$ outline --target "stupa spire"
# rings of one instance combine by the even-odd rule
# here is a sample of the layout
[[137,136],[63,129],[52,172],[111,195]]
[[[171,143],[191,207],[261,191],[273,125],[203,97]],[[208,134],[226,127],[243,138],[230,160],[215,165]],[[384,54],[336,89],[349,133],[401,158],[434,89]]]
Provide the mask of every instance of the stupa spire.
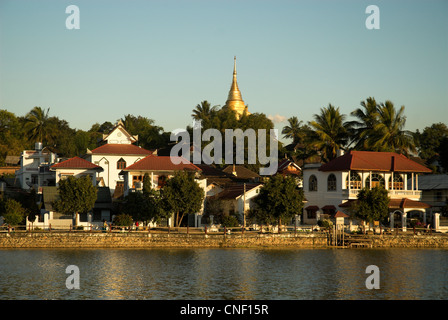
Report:
[[237,80],[236,60],[236,56],[234,56],[234,57],[233,79],[226,103],[226,106],[233,110],[237,112],[239,118],[242,114],[243,114],[246,108],[244,101],[243,101],[241,93],[238,87]]

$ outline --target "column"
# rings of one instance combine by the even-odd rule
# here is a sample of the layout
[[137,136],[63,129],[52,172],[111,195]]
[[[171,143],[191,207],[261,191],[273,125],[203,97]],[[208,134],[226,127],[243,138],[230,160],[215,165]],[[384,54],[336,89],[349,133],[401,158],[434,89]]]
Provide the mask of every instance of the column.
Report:
[[434,225],[435,231],[439,231],[440,225],[440,213],[434,213]]
[[402,228],[403,232],[406,232],[407,230],[407,226],[406,228],[407,222],[407,214],[403,209],[402,218]]
[[390,212],[390,228],[393,232],[394,228],[394,212]]

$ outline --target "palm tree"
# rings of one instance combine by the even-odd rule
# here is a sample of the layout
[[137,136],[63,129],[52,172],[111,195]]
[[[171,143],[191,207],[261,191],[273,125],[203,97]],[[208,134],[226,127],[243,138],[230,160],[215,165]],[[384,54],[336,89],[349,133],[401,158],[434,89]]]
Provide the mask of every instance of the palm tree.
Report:
[[29,141],[47,143],[51,136],[48,124],[49,116],[48,117],[49,111],[49,107],[46,111],[40,107],[36,106],[25,116],[25,121],[24,128]]
[[359,150],[366,150],[366,143],[369,137],[368,136],[372,131],[374,127],[378,122],[378,106],[374,98],[370,97],[365,101],[361,101],[361,107],[351,112],[351,115],[359,120],[351,121],[347,122],[347,124],[350,128],[350,134],[351,138],[350,145],[354,143],[354,149]]
[[404,116],[404,111],[405,107],[403,106],[397,111],[391,101],[387,100],[385,103],[381,103],[378,107],[378,122],[373,127],[366,142],[367,147],[373,151],[388,151],[406,154],[410,151],[415,151],[415,147],[412,132],[405,130],[404,129],[406,121],[406,116]]
[[284,135],[284,138],[291,139],[293,140],[293,144],[295,145],[303,140],[304,136],[304,133],[302,129],[302,121],[299,121],[297,117],[293,116],[288,119],[288,121],[289,125],[285,126],[282,130],[282,134]]
[[336,108],[330,104],[327,108],[321,108],[320,113],[313,116],[315,120],[310,122],[311,125],[318,139],[315,142],[316,146],[321,150],[323,159],[328,161],[336,158],[338,149],[342,149],[348,144],[348,131],[347,126],[344,122],[346,116],[339,112],[339,108]]
[[193,111],[192,116],[194,120],[201,120],[205,121],[210,120],[213,115],[215,115],[218,106],[213,106],[212,108],[210,104],[206,99],[196,106],[196,107]]

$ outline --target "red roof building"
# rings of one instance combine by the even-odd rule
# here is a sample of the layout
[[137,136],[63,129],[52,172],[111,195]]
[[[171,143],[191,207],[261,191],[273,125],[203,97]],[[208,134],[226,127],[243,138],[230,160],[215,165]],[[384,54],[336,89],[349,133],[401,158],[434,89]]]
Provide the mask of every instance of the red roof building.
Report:
[[121,171],[120,174],[124,179],[124,196],[128,193],[130,189],[141,189],[143,180],[145,174],[149,175],[152,182],[152,187],[156,189],[163,187],[167,179],[174,175],[175,172],[180,171],[188,171],[196,173],[200,173],[201,169],[186,159],[181,157],[159,156],[150,155],[128,166]]
[[99,171],[103,171],[103,168],[92,163],[86,160],[79,157],[74,157],[69,159],[53,165],[50,167],[53,172],[57,169],[90,169]]
[[55,164],[50,167],[50,171],[54,171],[55,175],[56,187],[60,181],[70,176],[76,177],[78,178],[84,176],[90,176],[92,181],[93,185],[97,185],[97,175],[104,170],[103,168],[88,161],[79,157],[74,157],[69,159]]
[[418,187],[418,179],[420,174],[432,173],[430,169],[398,153],[390,152],[351,151],[325,164],[308,164],[303,167],[303,188],[305,196],[308,201],[304,213],[303,222],[315,223],[324,217],[334,217],[339,207],[343,211],[348,210],[356,202],[359,191],[364,188],[384,187],[388,192],[390,200],[389,208],[391,213],[391,225],[394,227],[393,214],[398,212],[402,217],[401,223],[405,229],[407,212],[416,212],[424,221],[426,217],[426,211],[430,206],[422,202],[422,194]]
[[391,152],[381,152],[359,151],[351,151],[323,165],[318,169],[321,171],[347,171],[351,170],[362,171],[395,172],[424,173],[429,173],[433,171],[414,161],[409,159],[403,155]]

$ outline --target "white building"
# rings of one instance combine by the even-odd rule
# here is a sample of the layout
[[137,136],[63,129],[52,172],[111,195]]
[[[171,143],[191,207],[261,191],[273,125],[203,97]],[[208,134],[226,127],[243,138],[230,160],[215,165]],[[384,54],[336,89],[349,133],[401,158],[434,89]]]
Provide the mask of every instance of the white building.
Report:
[[115,128],[108,134],[103,136],[103,145],[93,150],[88,150],[84,158],[94,164],[103,168],[103,171],[99,173],[98,178],[104,186],[109,187],[115,198],[119,197],[123,195],[124,187],[124,182],[123,177],[118,174],[127,167],[137,162],[153,152],[132,144],[138,141],[138,136],[133,136],[128,133],[121,122],[118,122]]
[[21,155],[20,160],[20,169],[16,171],[15,175],[20,183],[22,189],[27,189],[34,188],[37,192],[41,186],[50,186],[55,184],[55,180],[54,173],[49,170],[50,166],[56,162],[57,158],[57,154],[52,152],[46,148],[42,148],[42,143],[35,143],[35,150],[24,150]]
[[[303,223],[308,224],[314,224],[323,217],[332,217],[339,210],[349,214],[350,203],[357,200],[357,195],[362,188],[372,188],[379,185],[384,186],[389,193],[390,201],[390,224],[392,228],[396,225],[406,227],[407,223],[408,213],[420,215],[426,221],[426,211],[430,206],[422,201],[422,194],[418,186],[418,175],[424,173],[430,173],[431,170],[397,153],[387,152],[352,151],[325,164],[306,164],[303,171],[303,188],[306,202],[303,214]],[[411,181],[408,186],[407,180]]]
[[103,170],[103,168],[92,163],[86,160],[79,157],[75,157],[50,166],[50,171],[55,172],[55,180],[56,186],[59,186],[59,182],[65,179],[70,176],[78,178],[88,175],[90,177],[93,185],[97,187],[98,176]]

